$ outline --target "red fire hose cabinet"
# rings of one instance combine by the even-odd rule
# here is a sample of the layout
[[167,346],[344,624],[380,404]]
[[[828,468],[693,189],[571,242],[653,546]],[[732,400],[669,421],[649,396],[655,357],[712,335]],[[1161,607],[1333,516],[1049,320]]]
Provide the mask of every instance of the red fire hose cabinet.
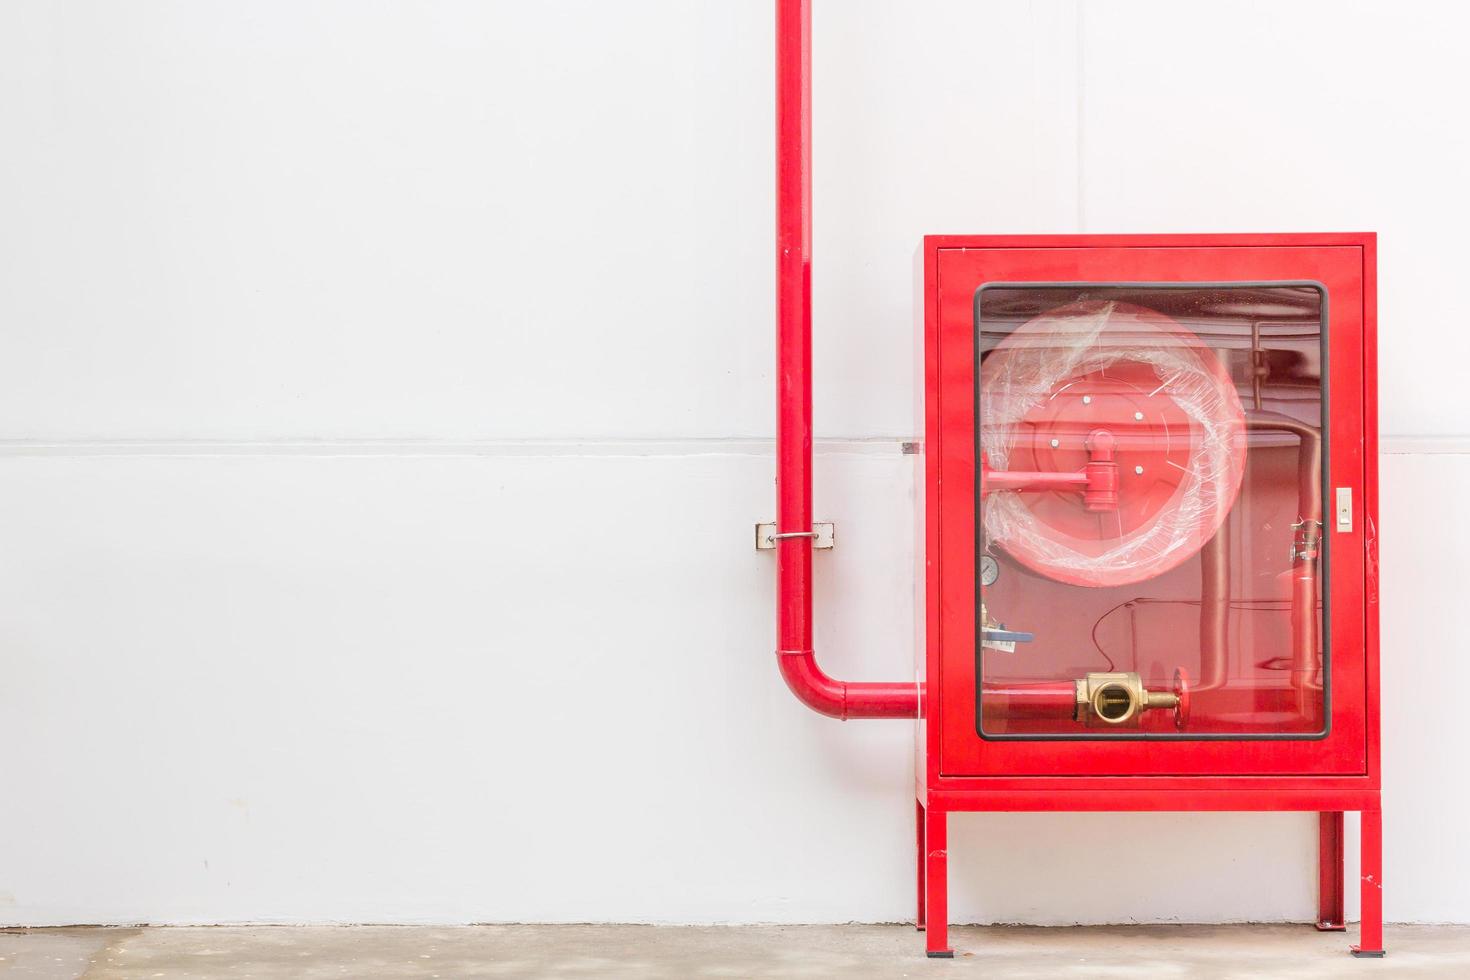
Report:
[[924,383],[921,577],[925,590],[919,650],[921,764],[917,779],[919,921],[931,955],[946,956],[946,821],[954,811],[1293,810],[1320,814],[1318,929],[1343,929],[1343,812],[1361,812],[1361,955],[1382,955],[1376,520],[1375,245],[1372,235],[930,237],[922,248]]

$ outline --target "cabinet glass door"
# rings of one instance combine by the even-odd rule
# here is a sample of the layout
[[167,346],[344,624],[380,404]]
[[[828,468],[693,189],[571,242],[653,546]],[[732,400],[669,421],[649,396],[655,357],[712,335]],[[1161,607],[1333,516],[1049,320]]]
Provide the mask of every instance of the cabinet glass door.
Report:
[[1310,739],[1325,736],[1330,715],[1331,660],[1324,605],[1330,536],[1324,533],[1328,410],[1325,290],[1315,282],[987,284],[974,293],[976,730],[984,739]]

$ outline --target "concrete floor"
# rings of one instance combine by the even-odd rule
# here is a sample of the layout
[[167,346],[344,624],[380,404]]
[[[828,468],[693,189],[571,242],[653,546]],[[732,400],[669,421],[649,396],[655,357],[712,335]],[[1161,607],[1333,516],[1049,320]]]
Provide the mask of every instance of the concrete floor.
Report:
[[71,928],[0,931],[0,976],[10,980],[48,980],[160,978],[534,978],[845,978],[940,977],[959,974],[1025,978],[1112,977],[1211,978],[1470,977],[1470,926],[1400,926],[1387,929],[1388,958],[1356,961],[1346,953],[1350,934],[1318,933],[1308,926],[1155,926],[1071,928],[955,927],[951,936],[958,954],[954,960],[926,960],[921,936],[908,926],[887,925],[726,927],[556,926],[515,925],[467,927],[269,927]]

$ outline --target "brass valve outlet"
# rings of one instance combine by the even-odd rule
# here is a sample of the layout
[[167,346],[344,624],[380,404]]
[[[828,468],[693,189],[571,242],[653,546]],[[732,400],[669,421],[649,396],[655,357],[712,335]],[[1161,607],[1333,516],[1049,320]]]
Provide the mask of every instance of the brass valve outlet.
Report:
[[1157,709],[1179,709],[1182,695],[1177,691],[1152,691],[1145,688],[1139,674],[1135,672],[1098,672],[1076,680],[1076,708],[1074,717],[1079,721],[1091,716],[1107,724],[1122,725],[1134,719],[1143,711]]

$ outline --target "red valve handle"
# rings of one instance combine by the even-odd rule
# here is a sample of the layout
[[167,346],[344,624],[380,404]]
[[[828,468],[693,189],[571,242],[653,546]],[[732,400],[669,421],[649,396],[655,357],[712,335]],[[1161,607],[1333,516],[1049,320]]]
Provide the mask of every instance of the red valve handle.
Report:
[[981,495],[1004,490],[1037,492],[1046,491],[1077,491],[1082,493],[1085,510],[1092,512],[1104,512],[1117,510],[1119,480],[1114,454],[1116,439],[1107,429],[1098,429],[1091,433],[1087,442],[1089,459],[1080,472],[1039,472],[992,470],[983,454],[980,459]]
[[1117,467],[1114,457],[1115,439],[1112,433],[1102,428],[1091,433],[1086,443],[1090,457],[1084,468],[1087,479],[1087,487],[1083,495],[1084,507],[1091,512],[1108,512],[1117,510],[1119,481]]
[[1175,708],[1175,726],[1178,731],[1184,731],[1188,724],[1190,708],[1190,692],[1187,672],[1181,667],[1177,667],[1174,676],[1174,692],[1178,698],[1178,702]]

